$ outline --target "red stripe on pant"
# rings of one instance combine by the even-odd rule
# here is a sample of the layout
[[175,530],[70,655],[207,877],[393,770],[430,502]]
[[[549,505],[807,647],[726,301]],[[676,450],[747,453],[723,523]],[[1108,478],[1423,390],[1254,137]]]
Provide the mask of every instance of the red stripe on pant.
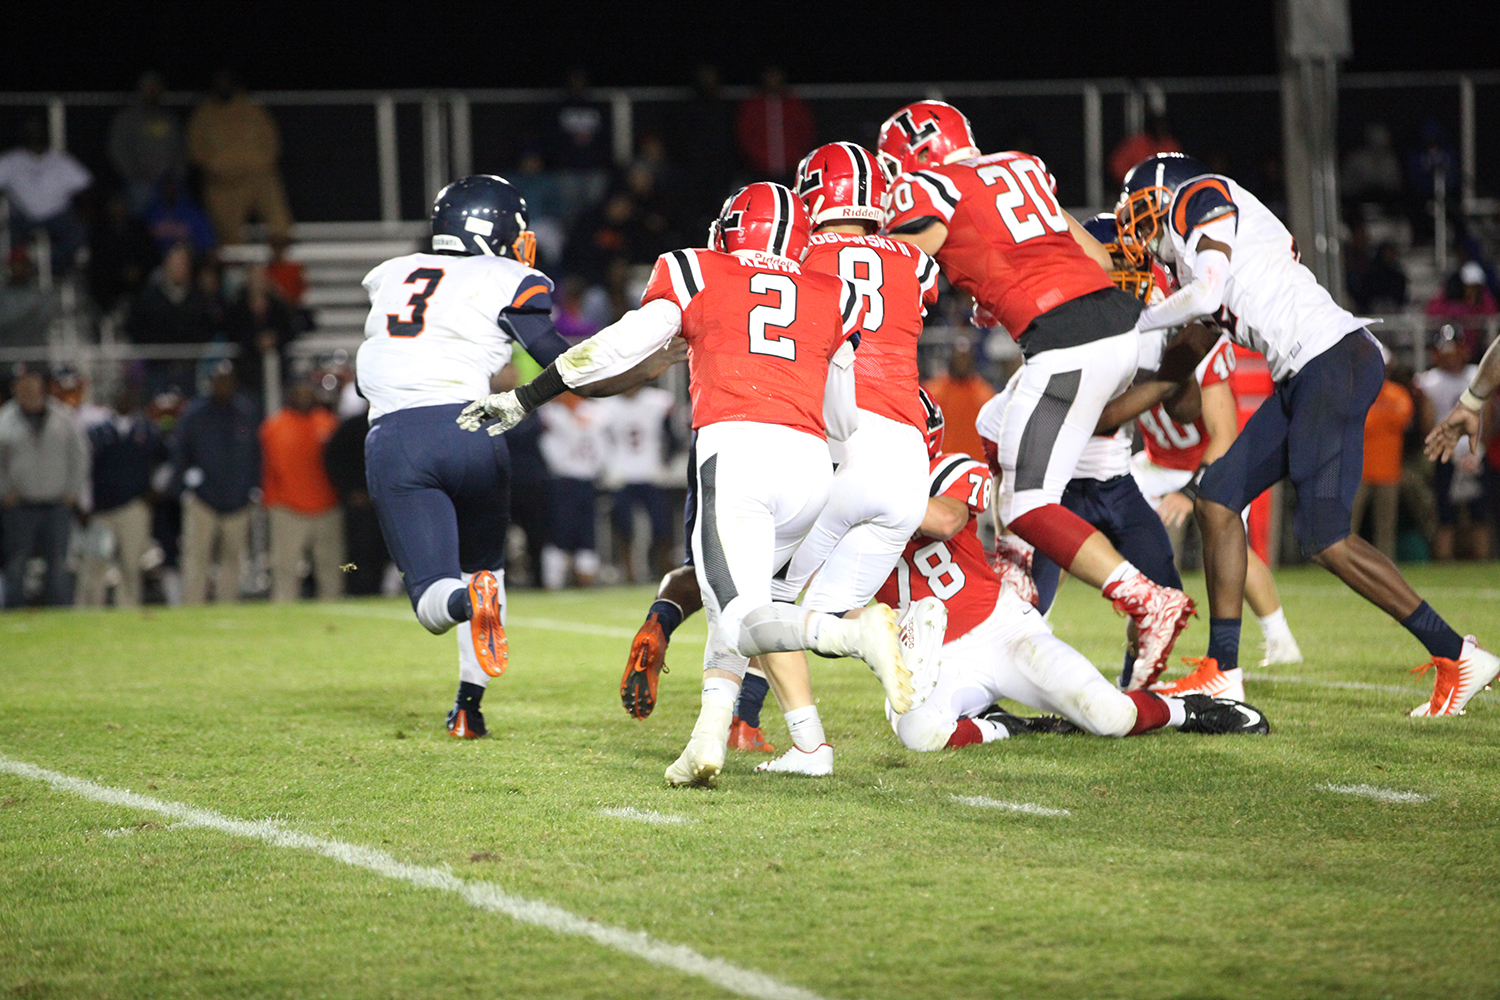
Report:
[[1058,504],[1048,504],[1026,512],[1008,523],[1010,530],[1031,544],[1063,569],[1068,569],[1085,541],[1098,530],[1077,515]]

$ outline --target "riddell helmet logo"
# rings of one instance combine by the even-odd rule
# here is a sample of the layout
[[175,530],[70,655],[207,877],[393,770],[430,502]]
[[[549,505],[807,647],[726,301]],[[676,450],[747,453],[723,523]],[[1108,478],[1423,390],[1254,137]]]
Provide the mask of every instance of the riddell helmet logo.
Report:
[[926,140],[931,138],[938,133],[938,126],[935,118],[930,118],[919,128],[915,125],[910,110],[903,110],[896,115],[896,122],[906,134],[909,146],[915,146]]

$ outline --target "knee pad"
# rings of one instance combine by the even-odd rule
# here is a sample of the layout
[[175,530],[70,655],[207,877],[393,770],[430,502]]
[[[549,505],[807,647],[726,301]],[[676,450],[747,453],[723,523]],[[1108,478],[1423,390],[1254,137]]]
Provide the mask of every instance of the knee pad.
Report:
[[772,652],[791,652],[806,648],[805,614],[801,608],[790,604],[771,604],[753,609],[736,622],[724,615],[724,636],[743,656],[750,657]]
[[[893,728],[907,749],[922,752],[936,751],[945,747],[953,732],[957,720],[935,710],[929,710],[924,706],[892,719]],[[894,714],[887,702],[888,718]]]
[[1099,736],[1123,737],[1130,731],[1136,720],[1136,709],[1131,699],[1101,677],[1098,684],[1090,684],[1078,695],[1076,703],[1086,729]]

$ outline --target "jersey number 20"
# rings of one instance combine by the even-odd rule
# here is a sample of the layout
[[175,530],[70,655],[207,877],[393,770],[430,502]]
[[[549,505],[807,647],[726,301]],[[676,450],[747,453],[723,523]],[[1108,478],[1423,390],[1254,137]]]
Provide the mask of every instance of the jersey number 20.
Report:
[[1049,183],[1042,169],[1031,160],[1017,159],[1005,164],[991,164],[979,168],[977,173],[986,185],[1003,187],[995,199],[997,211],[1016,244],[1044,235],[1048,231],[1060,233],[1068,230],[1066,218],[1052,194]]
[[435,292],[445,273],[442,269],[432,268],[419,268],[410,273],[403,284],[410,285],[420,281],[424,283],[423,289],[410,297],[407,304],[411,307],[411,320],[403,321],[395,314],[387,314],[387,331],[390,336],[410,338],[420,335],[425,327],[425,313],[430,296]]

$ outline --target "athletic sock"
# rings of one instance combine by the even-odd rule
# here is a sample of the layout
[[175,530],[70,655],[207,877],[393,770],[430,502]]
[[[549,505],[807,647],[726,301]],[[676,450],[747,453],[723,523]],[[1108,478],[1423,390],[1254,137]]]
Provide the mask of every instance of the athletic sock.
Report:
[[455,707],[459,709],[478,710],[485,691],[483,686],[468,682],[460,682]]
[[759,728],[761,710],[769,689],[768,680],[753,673],[747,673],[743,680],[739,694],[739,699],[735,714],[751,728]]
[[1112,597],[1112,591],[1119,585],[1139,575],[1140,571],[1127,560],[1121,562],[1107,578],[1101,588],[1101,592],[1107,597]]
[[1009,738],[1011,734],[1004,726],[990,720],[982,718],[974,718],[970,720],[982,737],[982,742],[989,742]]
[[1162,700],[1167,704],[1170,714],[1166,727],[1178,729],[1187,721],[1187,711],[1185,703],[1181,697],[1162,696]]
[[1137,720],[1125,736],[1133,736],[1161,728],[1169,724],[1171,717],[1171,710],[1166,699],[1150,691],[1138,690],[1125,693],[1135,705],[1137,712]]
[[1257,620],[1264,638],[1268,643],[1274,639],[1290,634],[1290,630],[1285,617],[1284,608],[1278,606],[1276,610],[1265,616],[1258,617]]
[[810,752],[827,742],[822,724],[815,704],[794,710],[785,713],[785,718],[795,746],[805,752]]
[[978,724],[978,720],[967,718],[960,718],[957,722],[945,745],[951,748],[961,747],[985,742],[985,734]]
[[1401,620],[1401,624],[1411,632],[1432,656],[1456,660],[1460,657],[1464,640],[1424,600],[1413,613]]
[[1241,618],[1211,618],[1207,656],[1216,660],[1220,671],[1237,670],[1241,627]]
[[663,631],[664,637],[670,640],[672,633],[682,624],[684,617],[682,610],[676,603],[666,599],[658,598],[651,607],[648,613],[648,619],[654,616]]
[[457,622],[470,621],[473,617],[473,608],[468,586],[464,586],[454,591],[449,595],[447,603],[448,614]]

